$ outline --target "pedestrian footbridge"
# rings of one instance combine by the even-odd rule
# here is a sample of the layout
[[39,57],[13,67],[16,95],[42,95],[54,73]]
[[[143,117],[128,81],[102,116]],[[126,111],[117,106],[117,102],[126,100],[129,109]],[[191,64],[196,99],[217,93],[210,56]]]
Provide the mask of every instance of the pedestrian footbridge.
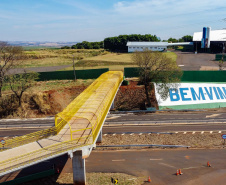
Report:
[[97,141],[98,137],[100,137],[102,133],[102,127],[119,87],[123,79],[123,75],[122,72],[116,71],[110,71],[103,74],[97,79],[83,92],[76,98],[61,112],[55,116],[55,126],[51,128],[26,135],[7,140],[4,145],[5,149],[0,151],[0,176],[38,163],[61,155],[67,153],[72,158],[74,177],[74,184],[85,184],[85,160],[90,154]]

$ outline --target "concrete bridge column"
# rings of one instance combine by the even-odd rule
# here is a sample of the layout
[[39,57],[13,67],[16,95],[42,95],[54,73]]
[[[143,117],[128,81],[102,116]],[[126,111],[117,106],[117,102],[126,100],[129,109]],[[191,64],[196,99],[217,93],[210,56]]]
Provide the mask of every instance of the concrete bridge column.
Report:
[[102,129],[101,129],[98,137],[96,143],[101,143],[102,141]]
[[86,183],[86,178],[85,163],[85,159],[82,158],[82,151],[76,151],[74,152],[73,153],[72,163],[73,173],[73,181],[74,185],[85,185]]
[[110,110],[114,109],[115,108],[114,105],[114,99],[111,105]]

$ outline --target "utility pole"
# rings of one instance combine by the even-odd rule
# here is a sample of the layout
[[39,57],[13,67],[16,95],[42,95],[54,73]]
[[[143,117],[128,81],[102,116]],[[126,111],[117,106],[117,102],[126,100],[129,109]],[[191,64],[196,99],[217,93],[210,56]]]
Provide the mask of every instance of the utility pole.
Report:
[[76,81],[76,76],[75,69],[74,56],[75,55],[72,55],[73,59],[73,67],[74,77],[74,81]]

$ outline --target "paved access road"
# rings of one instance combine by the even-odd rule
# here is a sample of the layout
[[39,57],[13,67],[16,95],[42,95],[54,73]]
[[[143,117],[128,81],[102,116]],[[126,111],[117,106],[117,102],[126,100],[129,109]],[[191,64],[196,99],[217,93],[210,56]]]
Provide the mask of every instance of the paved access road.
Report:
[[[142,177],[144,176],[148,178],[150,175],[153,184],[163,185],[168,184],[176,185],[183,184],[199,184],[212,185],[214,184],[221,185],[225,184],[226,180],[226,163],[225,159],[226,153],[226,149],[197,149],[193,150],[189,149],[180,150],[176,149],[172,149],[158,150],[149,149],[147,150],[138,150],[116,151],[93,151],[90,156],[86,161],[86,166],[87,172],[103,172],[124,173]],[[179,176],[175,175],[177,169],[181,169],[183,175]],[[212,167],[206,167],[208,160]],[[69,164],[70,171],[68,168],[67,172],[72,171]]]
[[215,54],[205,53],[200,53],[196,54],[192,52],[176,52],[178,51],[174,52],[177,54],[177,62],[178,66],[180,66],[182,70],[186,71],[191,70],[218,70],[219,68],[219,67],[216,61],[214,61],[215,59]]
[[[52,66],[38,67],[26,68],[27,71],[40,72],[47,72],[60,70],[68,67],[70,67],[73,65],[61,65],[59,66]],[[14,74],[23,73],[24,71],[24,69],[22,68],[14,68],[16,69],[11,69],[9,70],[9,74]]]

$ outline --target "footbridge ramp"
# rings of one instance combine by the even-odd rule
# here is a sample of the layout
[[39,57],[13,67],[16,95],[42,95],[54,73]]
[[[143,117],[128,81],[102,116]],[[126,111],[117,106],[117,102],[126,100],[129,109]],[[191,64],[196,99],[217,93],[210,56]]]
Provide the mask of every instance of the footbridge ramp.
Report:
[[4,145],[5,149],[0,151],[0,176],[38,163],[61,155],[66,153],[71,154],[76,151],[82,151],[82,158],[87,158],[90,154],[96,142],[112,103],[123,79],[123,73],[118,71],[110,71],[103,74],[97,79],[83,92],[76,98],[61,112],[55,116],[55,126],[49,129],[43,130],[26,135],[7,140]]

